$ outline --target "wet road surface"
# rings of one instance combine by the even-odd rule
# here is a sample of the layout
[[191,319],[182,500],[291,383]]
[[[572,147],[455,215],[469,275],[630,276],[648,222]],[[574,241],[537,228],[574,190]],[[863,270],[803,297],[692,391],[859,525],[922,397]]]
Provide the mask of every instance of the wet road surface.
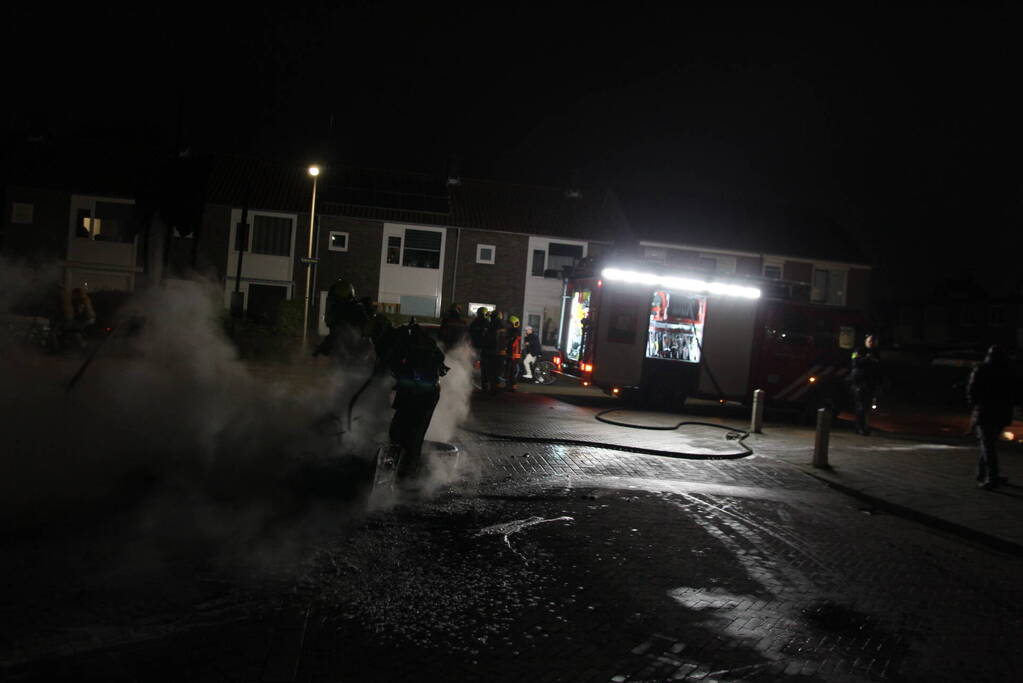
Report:
[[[1023,673],[1020,561],[858,505],[787,466],[761,457],[732,461],[675,460],[598,449],[491,441],[465,436],[458,479],[425,497],[404,497],[365,514],[328,504],[295,520],[260,520],[260,530],[236,545],[160,533],[168,518],[121,514],[83,525],[68,537],[8,543],[3,573],[7,596],[2,606],[3,680],[334,681],[338,680],[765,681],[1010,681]],[[178,509],[201,518],[201,511],[180,500]]]

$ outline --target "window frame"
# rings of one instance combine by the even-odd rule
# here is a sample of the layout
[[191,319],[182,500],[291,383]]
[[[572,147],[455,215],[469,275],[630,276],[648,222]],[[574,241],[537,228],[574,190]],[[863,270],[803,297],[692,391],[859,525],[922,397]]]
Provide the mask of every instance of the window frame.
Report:
[[[279,258],[291,258],[294,256],[297,225],[297,219],[294,215],[280,214],[270,212],[258,211],[250,211],[248,226],[248,241],[245,252],[254,255]],[[283,254],[275,253],[269,253],[261,251],[255,251],[254,246],[256,242],[256,222],[257,218],[268,218],[289,221],[291,225],[289,233],[288,246],[287,253]]]
[[[846,305],[848,293],[848,269],[829,267],[819,267],[814,263],[811,276],[810,291],[811,303],[815,304],[841,307]],[[836,302],[832,302],[830,297],[831,275],[839,272],[842,276],[841,295]],[[826,280],[828,289],[823,299],[816,297],[818,289],[816,285],[818,273],[827,273]]]
[[[350,234],[345,231],[330,230],[328,236],[328,250],[335,252],[348,252],[349,248]],[[345,241],[343,248],[338,248],[334,246],[333,239],[337,235],[344,235]]]
[[[479,264],[494,265],[496,262],[496,245],[478,243],[476,246],[476,263]],[[481,252],[485,249],[490,249],[490,259],[488,260],[484,259]]]

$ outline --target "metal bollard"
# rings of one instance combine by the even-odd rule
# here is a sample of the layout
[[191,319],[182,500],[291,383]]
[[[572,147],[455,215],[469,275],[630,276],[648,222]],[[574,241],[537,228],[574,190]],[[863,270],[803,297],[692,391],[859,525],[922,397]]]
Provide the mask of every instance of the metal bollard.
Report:
[[750,429],[751,433],[762,433],[762,429],[764,408],[764,399],[765,391],[758,389],[753,392],[753,402],[751,418],[751,424]]
[[817,412],[817,426],[816,430],[814,451],[812,464],[815,468],[826,469],[830,469],[828,458],[829,437],[831,424],[831,416],[830,411],[826,408],[820,408]]

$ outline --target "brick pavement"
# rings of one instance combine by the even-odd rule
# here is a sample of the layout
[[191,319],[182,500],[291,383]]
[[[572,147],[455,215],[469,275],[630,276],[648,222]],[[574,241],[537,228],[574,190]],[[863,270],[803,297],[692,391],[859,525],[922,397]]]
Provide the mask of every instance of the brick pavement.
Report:
[[[1012,552],[1023,552],[1023,487],[1013,485],[991,492],[976,489],[974,479],[977,451],[974,440],[958,438],[907,438],[879,432],[863,438],[838,424],[832,433],[829,455],[831,470],[812,468],[813,429],[782,422],[766,422],[763,434],[751,435],[744,443],[755,451],[753,458],[744,458],[747,472],[751,462],[764,469],[763,458],[794,466],[804,473],[875,505],[931,525]],[[692,425],[673,432],[621,428],[596,422],[593,415],[619,405],[593,389],[584,389],[562,378],[554,387],[520,385],[519,392],[490,397],[475,394],[468,429],[510,436],[608,444],[621,448],[673,452],[683,457],[731,459],[743,451],[740,445],[724,438],[725,431]],[[646,412],[618,411],[608,417],[636,424],[670,426],[684,419],[748,428],[748,413],[728,407],[719,410],[705,406],[694,414],[675,415]],[[329,367],[325,361],[289,366],[249,366],[257,376],[300,383],[314,381]],[[1013,482],[1023,482],[1023,449],[1019,444],[1002,443],[1001,472]],[[517,462],[511,466],[515,471],[539,473],[558,469],[551,464]],[[583,472],[587,466],[585,458],[564,466]],[[542,418],[530,414],[535,410],[543,411]],[[628,468],[625,460],[614,467]]]
[[[735,463],[746,471],[778,471],[766,463],[791,465],[804,473],[872,503],[932,525],[1013,552],[1023,552],[1023,488],[1013,485],[994,491],[978,490],[974,478],[978,450],[972,441],[964,439],[913,439],[878,433],[864,438],[838,425],[831,434],[829,454],[830,469],[812,468],[814,429],[783,423],[765,423],[763,434],[753,434],[744,441],[756,454]],[[617,405],[610,400],[570,404],[547,393],[533,393],[528,386],[518,393],[476,398],[468,428],[489,433],[572,440],[579,439],[623,448],[640,447],[684,453],[686,457],[732,457],[738,450],[736,443],[725,438],[725,431],[687,425],[676,431],[650,431],[606,425],[593,419],[596,414]],[[615,420],[642,425],[670,426],[681,420],[708,422],[748,429],[748,414],[733,408],[717,410],[705,407],[696,414],[675,415],[642,411],[618,410],[607,415]],[[1002,471],[1013,482],[1023,482],[1023,452],[1017,444],[1003,443],[1000,451]],[[525,417],[534,412],[543,417]],[[715,467],[727,467],[719,461]]]

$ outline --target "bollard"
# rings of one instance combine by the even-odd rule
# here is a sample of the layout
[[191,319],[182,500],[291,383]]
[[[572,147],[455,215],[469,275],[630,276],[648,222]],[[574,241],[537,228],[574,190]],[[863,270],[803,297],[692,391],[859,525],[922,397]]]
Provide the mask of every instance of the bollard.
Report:
[[817,426],[816,430],[814,452],[812,465],[816,468],[825,469],[829,469],[828,458],[829,437],[831,422],[831,418],[830,411],[826,408],[820,408],[817,412]]
[[764,397],[765,391],[758,389],[753,392],[753,404],[752,408],[750,433],[762,433],[762,428],[764,408]]

